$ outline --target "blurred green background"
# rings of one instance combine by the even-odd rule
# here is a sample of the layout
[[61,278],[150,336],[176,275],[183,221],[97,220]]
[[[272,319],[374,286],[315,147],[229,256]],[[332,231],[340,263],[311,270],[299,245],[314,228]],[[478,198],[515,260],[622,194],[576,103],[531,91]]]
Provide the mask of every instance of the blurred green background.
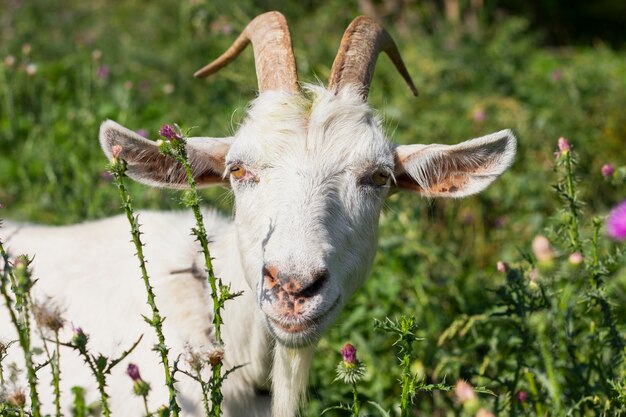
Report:
[[[307,415],[319,415],[321,408],[349,398],[345,388],[332,383],[339,348],[348,340],[358,346],[360,355],[370,366],[362,392],[390,408],[398,389],[393,372],[378,373],[397,366],[389,338],[372,329],[372,319],[406,313],[415,315],[426,339],[412,368],[432,380],[471,378],[489,350],[489,343],[472,344],[468,339],[437,345],[438,337],[458,315],[480,313],[494,297],[492,289],[505,279],[495,272],[496,261],[518,262],[535,234],[546,227],[559,205],[551,187],[556,139],[567,136],[580,157],[578,171],[585,215],[601,214],[626,196],[622,182],[604,180],[599,168],[610,162],[624,172],[626,133],[626,2],[606,0],[596,2],[552,0],[521,2],[508,0],[264,1],[188,0],[148,1],[4,0],[0,3],[0,189],[1,217],[54,224],[66,224],[120,213],[118,194],[105,171],[106,161],[97,141],[99,123],[110,118],[136,130],[144,129],[153,139],[163,122],[197,127],[195,134],[211,136],[231,135],[245,115],[246,105],[257,94],[252,51],[244,52],[232,65],[208,80],[195,80],[191,74],[225,50],[252,16],[274,8],[283,12],[289,22],[301,81],[317,83],[326,81],[344,29],[355,16],[366,13],[379,19],[393,35],[421,95],[415,99],[384,55],[379,60],[368,102],[379,111],[391,139],[400,143],[452,143],[510,127],[519,138],[519,151],[514,166],[484,193],[464,200],[428,201],[403,192],[390,197],[381,221],[380,250],[369,282],[356,296],[320,346],[312,378]],[[131,185],[136,207],[179,208],[177,193]],[[448,393],[420,396],[417,409],[439,415],[453,415],[459,407]],[[205,190],[206,203],[229,214],[232,200],[227,189]],[[610,295],[622,301],[626,291],[624,273],[610,286]],[[625,317],[624,306],[617,306],[621,318]]]

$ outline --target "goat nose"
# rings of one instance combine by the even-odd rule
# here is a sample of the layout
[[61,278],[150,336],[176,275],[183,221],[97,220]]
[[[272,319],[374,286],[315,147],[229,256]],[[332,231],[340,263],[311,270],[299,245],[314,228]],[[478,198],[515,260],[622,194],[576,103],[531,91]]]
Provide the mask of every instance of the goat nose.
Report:
[[277,286],[291,297],[308,298],[315,296],[321,291],[328,278],[329,274],[326,269],[316,271],[306,275],[298,274],[291,274],[279,271],[278,268],[272,265],[264,265],[263,272],[266,288],[271,289]]

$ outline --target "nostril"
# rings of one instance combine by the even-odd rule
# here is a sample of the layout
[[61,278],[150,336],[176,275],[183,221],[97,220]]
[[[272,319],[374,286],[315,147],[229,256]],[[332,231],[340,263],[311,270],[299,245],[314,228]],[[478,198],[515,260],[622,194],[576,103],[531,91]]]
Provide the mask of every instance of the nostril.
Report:
[[278,270],[277,268],[270,265],[265,265],[264,264],[262,273],[268,282],[274,284],[278,282]]
[[322,270],[313,274],[312,280],[310,285],[300,291],[298,295],[305,298],[309,298],[314,296],[318,294],[324,286],[327,280],[328,280],[329,274],[327,270]]

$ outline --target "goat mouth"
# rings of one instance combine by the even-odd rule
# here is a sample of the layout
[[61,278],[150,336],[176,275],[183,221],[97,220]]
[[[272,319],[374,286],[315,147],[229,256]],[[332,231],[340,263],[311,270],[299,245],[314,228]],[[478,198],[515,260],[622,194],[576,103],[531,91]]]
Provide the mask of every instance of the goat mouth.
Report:
[[340,297],[337,298],[328,309],[321,314],[313,318],[295,321],[283,321],[275,319],[269,316],[267,316],[268,321],[272,324],[270,325],[286,333],[293,334],[301,333],[316,327],[320,325],[338,305]]

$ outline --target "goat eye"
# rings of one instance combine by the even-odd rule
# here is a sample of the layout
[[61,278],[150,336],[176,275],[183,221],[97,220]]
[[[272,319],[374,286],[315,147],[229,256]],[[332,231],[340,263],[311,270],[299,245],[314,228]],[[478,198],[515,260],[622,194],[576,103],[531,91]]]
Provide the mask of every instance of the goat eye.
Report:
[[243,179],[246,175],[247,172],[245,168],[240,165],[233,165],[230,169],[230,173],[234,178],[238,180]]
[[391,175],[387,172],[379,169],[372,174],[372,183],[378,186],[382,186],[386,185]]

